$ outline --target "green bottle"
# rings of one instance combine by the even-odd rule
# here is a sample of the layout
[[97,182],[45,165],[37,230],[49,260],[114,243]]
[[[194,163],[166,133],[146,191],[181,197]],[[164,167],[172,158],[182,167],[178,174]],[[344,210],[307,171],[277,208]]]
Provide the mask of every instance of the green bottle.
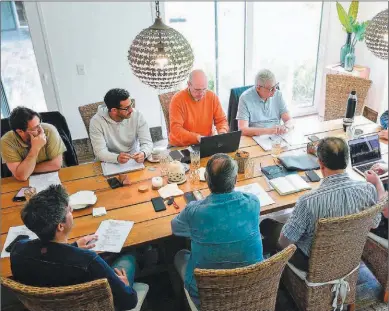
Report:
[[341,47],[340,54],[340,62],[342,67],[344,67],[345,62],[345,58],[348,53],[350,52],[351,46],[351,37],[352,33],[347,33],[347,37],[346,44]]

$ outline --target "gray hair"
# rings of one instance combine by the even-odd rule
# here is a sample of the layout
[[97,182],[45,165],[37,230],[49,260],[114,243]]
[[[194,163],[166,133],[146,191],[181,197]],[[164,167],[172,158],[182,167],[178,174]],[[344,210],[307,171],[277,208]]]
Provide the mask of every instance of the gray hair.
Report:
[[210,191],[217,194],[222,193],[228,193],[233,191],[235,187],[238,170],[238,167],[236,161],[226,154],[219,153],[211,157],[207,164],[206,169],[206,178]]
[[275,76],[270,70],[266,69],[261,69],[257,74],[255,78],[255,86],[257,87],[258,85],[263,86],[269,81],[274,82],[276,81]]
[[48,242],[54,239],[58,224],[66,222],[67,207],[69,203],[69,198],[66,191],[62,185],[52,185],[46,189],[31,197],[24,207],[21,212],[21,217],[26,227],[32,231],[44,242]]

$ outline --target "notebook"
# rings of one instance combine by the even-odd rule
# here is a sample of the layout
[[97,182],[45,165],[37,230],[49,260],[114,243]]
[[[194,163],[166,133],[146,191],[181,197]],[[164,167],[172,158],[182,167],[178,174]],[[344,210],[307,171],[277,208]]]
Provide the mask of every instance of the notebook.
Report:
[[281,195],[286,195],[294,193],[305,190],[311,189],[311,186],[306,182],[297,174],[293,174],[283,177],[281,177],[270,180],[270,183],[275,190]]
[[[264,151],[271,151],[272,149],[272,143],[273,137],[276,137],[276,135],[261,135],[259,136],[254,136],[252,137],[256,142],[259,146],[261,146]],[[281,144],[281,148],[283,148],[288,145],[287,144],[285,141],[282,141]]]
[[137,163],[135,160],[131,159],[126,163],[122,164],[111,163],[105,162],[101,162],[102,171],[104,176],[110,176],[128,172],[133,171],[144,169],[145,167],[143,163]]

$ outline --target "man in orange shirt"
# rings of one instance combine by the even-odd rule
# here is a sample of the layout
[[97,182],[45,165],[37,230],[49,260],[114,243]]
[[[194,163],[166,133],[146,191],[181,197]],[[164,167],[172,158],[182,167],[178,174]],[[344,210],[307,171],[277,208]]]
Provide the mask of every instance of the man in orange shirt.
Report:
[[213,131],[214,124],[219,135],[228,132],[228,125],[226,116],[221,106],[219,99],[216,94],[211,91],[207,90],[207,78],[205,74],[202,70],[193,70],[189,76],[188,87],[174,95],[170,104],[169,110],[170,122],[170,128],[169,141],[172,146],[187,146],[199,143],[202,136],[211,136]]

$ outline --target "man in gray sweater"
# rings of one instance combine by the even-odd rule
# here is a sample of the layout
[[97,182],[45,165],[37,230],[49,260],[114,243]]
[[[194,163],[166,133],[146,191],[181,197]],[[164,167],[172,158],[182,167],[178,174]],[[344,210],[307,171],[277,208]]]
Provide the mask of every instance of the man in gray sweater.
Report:
[[105,105],[100,105],[97,114],[92,117],[90,124],[90,138],[96,158],[101,161],[115,163],[125,163],[132,159],[141,164],[151,153],[153,146],[148,126],[146,121],[141,113],[133,108],[128,91],[116,88],[108,91],[104,98]]

